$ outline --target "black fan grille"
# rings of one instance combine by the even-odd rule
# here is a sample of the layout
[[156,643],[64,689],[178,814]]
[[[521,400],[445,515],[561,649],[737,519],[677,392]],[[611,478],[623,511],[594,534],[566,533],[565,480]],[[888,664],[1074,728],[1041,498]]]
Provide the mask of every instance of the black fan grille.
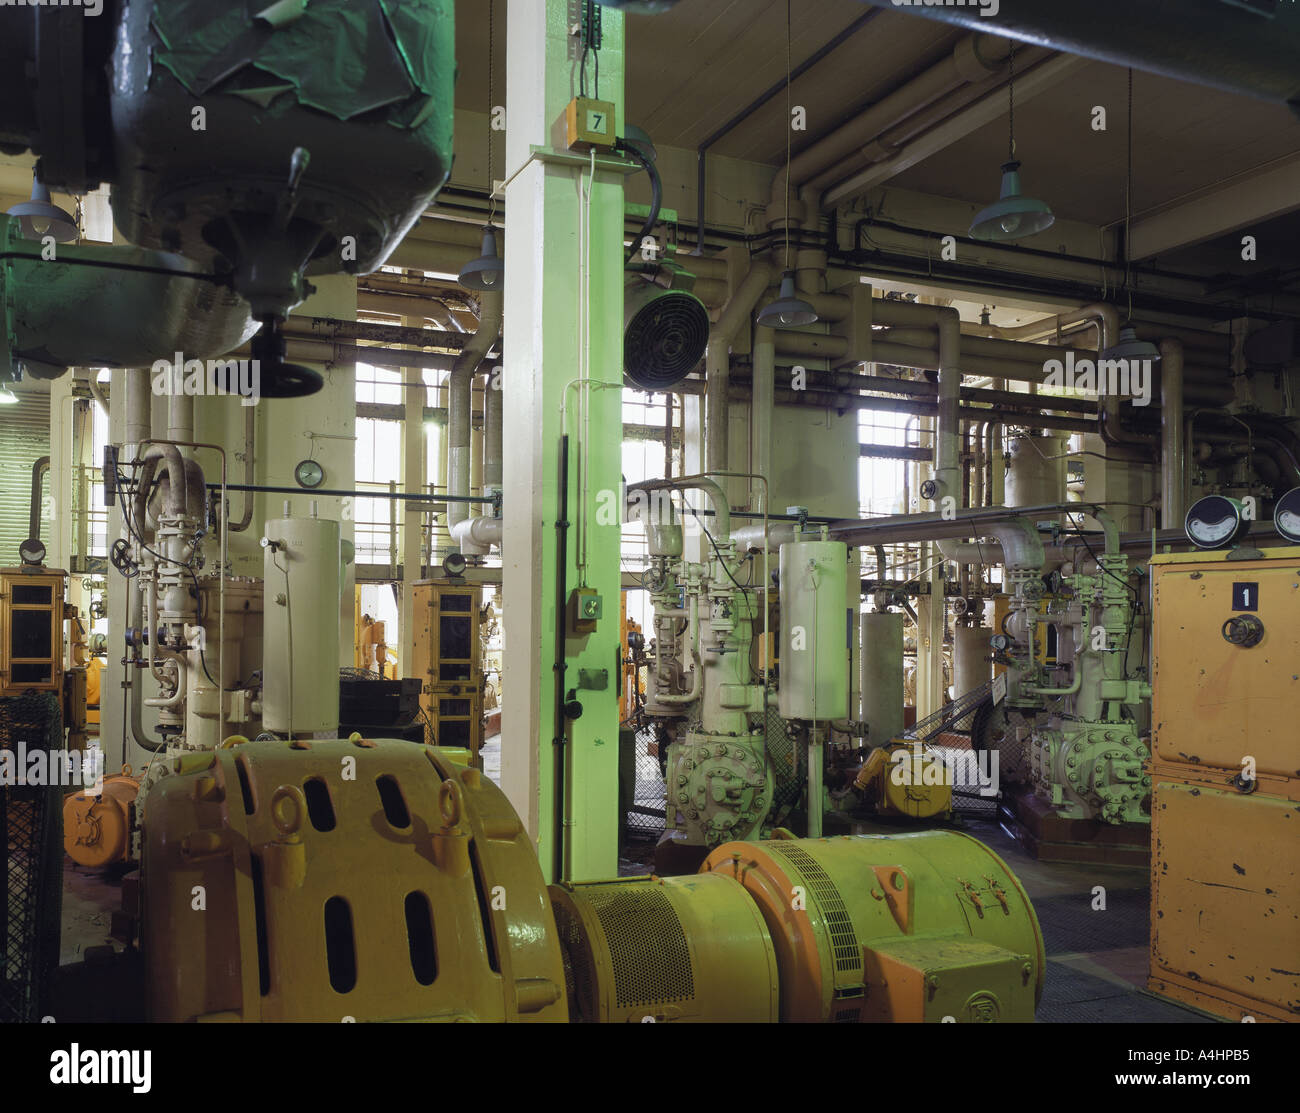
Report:
[[625,374],[636,385],[649,390],[670,388],[687,375],[703,358],[707,344],[710,324],[707,310],[696,296],[680,291],[667,291],[650,301],[636,313],[625,334]]

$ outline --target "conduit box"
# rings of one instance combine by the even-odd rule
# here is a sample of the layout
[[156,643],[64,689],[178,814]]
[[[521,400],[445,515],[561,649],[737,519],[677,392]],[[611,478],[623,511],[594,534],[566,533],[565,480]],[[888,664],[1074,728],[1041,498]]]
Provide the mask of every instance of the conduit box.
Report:
[[571,592],[568,602],[568,627],[571,636],[585,636],[594,632],[603,612],[603,602],[601,597],[593,588],[576,588]]
[[566,132],[566,144],[569,150],[585,151],[595,148],[613,150],[615,145],[615,104],[611,102],[576,96],[567,106],[565,114]]

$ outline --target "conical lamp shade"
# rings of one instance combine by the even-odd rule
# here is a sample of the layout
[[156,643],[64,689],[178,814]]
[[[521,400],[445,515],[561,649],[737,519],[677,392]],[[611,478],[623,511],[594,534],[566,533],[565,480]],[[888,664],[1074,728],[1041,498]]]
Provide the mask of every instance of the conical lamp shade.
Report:
[[1150,342],[1139,340],[1132,326],[1121,327],[1119,339],[1116,344],[1102,352],[1102,357],[1106,359],[1149,360],[1159,361],[1161,357],[1158,347]]
[[1002,179],[1000,199],[977,214],[970,228],[969,235],[976,239],[992,241],[1011,241],[1044,231],[1054,223],[1054,216],[1045,202],[1022,195],[1019,174],[1020,162],[1012,161],[1002,165]]
[[792,328],[816,323],[818,316],[810,303],[796,296],[794,288],[794,277],[792,272],[788,271],[783,274],[778,298],[764,307],[756,316],[756,322],[760,325],[773,328]]
[[490,225],[483,229],[482,247],[480,256],[467,264],[459,273],[458,282],[467,289],[486,291],[500,288],[503,280],[504,264],[498,253],[495,231]]
[[77,239],[78,231],[74,217],[52,203],[49,190],[34,174],[30,200],[13,206],[7,210],[7,215],[18,218],[20,231],[25,239],[40,239],[47,235],[52,236],[56,242],[68,242]]

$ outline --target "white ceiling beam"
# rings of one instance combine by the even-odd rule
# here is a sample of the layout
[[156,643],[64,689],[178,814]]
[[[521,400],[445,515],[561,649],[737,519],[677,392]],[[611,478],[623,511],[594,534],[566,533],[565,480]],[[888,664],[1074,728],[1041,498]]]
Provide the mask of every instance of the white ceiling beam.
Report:
[[1216,184],[1174,204],[1134,221],[1131,226],[1130,258],[1139,260],[1198,243],[1257,224],[1300,208],[1300,154],[1259,170]]

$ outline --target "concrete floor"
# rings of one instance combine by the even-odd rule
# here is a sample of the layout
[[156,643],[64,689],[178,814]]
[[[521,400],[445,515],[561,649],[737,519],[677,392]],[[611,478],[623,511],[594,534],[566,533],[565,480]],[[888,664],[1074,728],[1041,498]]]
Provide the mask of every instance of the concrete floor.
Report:
[[[1036,1015],[1041,1022],[1116,1022],[1205,1023],[1213,1019],[1145,992],[1149,922],[1147,873],[1141,870],[1036,861],[993,819],[967,819],[963,829],[998,853],[1018,877],[1033,902],[1043,931],[1048,961],[1045,990]],[[104,873],[78,868],[65,859],[61,964],[80,963],[88,949],[108,944],[110,910],[120,907],[121,871]],[[654,840],[629,838],[620,855],[620,875],[646,874],[652,871]],[[487,739],[482,749],[485,773],[495,782],[500,782],[500,735]],[[1105,888],[1106,909],[1093,911],[1094,887]],[[63,1010],[78,1011],[71,1001]]]

